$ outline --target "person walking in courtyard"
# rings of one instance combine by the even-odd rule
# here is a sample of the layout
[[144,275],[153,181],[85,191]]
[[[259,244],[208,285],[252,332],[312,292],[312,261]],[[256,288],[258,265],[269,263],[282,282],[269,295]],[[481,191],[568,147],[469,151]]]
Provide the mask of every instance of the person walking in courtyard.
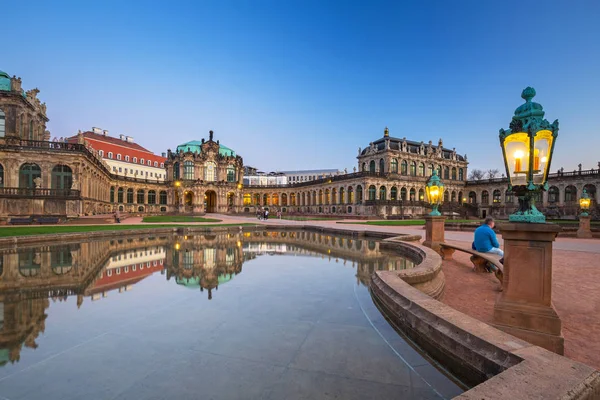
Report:
[[475,230],[474,237],[474,241],[472,244],[473,249],[479,252],[496,254],[503,258],[504,252],[500,248],[495,232],[493,230],[495,223],[494,219],[491,217],[486,217],[483,224]]
[[264,213],[264,220],[268,220],[269,212],[267,208]]
[[119,210],[116,210],[114,214],[114,218],[116,223],[120,223],[120,215]]

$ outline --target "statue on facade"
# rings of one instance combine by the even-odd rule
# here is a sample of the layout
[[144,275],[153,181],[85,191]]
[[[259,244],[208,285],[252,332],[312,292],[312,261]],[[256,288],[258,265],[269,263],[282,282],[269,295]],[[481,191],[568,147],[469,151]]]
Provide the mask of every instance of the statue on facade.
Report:
[[403,141],[401,147],[401,151],[403,152],[407,152],[408,150],[408,146],[407,141],[405,136],[403,139]]
[[360,157],[361,153],[361,147],[359,147],[358,150],[358,154]]
[[35,187],[36,189],[41,188],[42,182],[42,178],[40,177],[36,177],[33,181],[35,185]]
[[213,134],[214,134],[212,130],[210,130],[209,133],[209,141],[213,141]]
[[74,190],[80,190],[80,185],[77,179],[73,179],[71,186],[71,189]]
[[390,149],[390,143],[389,139],[386,139],[385,142],[385,149],[388,150]]
[[356,166],[353,167],[353,172],[356,173]]
[[425,148],[424,143],[422,140],[419,147],[419,153],[420,155],[424,155],[425,153]]

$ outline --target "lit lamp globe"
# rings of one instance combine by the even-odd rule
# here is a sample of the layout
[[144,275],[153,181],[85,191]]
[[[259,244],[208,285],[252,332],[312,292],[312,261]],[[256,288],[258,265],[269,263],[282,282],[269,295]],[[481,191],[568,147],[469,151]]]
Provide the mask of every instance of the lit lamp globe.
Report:
[[427,200],[432,207],[432,212],[428,215],[433,216],[442,216],[438,209],[442,203],[444,190],[444,185],[441,181],[436,171],[434,170],[432,175],[427,182],[426,186],[426,190]]
[[509,179],[509,191],[513,192],[519,199],[519,209],[508,218],[510,222],[545,223],[545,216],[534,206],[533,195],[537,192],[548,190],[547,180],[555,144],[559,128],[557,119],[551,125],[544,117],[545,112],[540,104],[531,101],[536,94],[534,88],[528,87],[523,91],[521,96],[526,102],[516,109],[508,130],[500,129],[499,137],[507,175]]
[[588,191],[584,189],[581,197],[579,201],[581,211],[580,216],[584,216],[585,217],[589,216],[588,212],[590,207],[591,201],[591,200],[587,192]]

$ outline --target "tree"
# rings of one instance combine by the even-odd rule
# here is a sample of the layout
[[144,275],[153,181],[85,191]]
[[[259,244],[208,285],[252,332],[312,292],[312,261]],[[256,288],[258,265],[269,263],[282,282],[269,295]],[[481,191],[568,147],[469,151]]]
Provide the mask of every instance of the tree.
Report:
[[495,178],[499,173],[499,170],[497,169],[488,169],[486,173],[488,178],[491,179]]
[[479,181],[483,179],[485,175],[485,172],[481,170],[477,169],[473,169],[472,171],[471,169],[469,176],[469,180],[472,180]]

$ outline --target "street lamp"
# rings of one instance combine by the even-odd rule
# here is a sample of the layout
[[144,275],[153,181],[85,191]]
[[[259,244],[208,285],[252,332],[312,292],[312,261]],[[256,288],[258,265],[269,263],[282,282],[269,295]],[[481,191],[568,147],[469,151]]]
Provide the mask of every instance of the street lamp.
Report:
[[588,194],[586,189],[584,189],[581,197],[579,201],[581,211],[580,216],[586,217],[590,215],[589,214],[588,212],[591,202],[591,200]]
[[558,135],[558,119],[551,124],[544,118],[543,106],[530,100],[537,94],[533,88],[528,87],[523,91],[521,96],[526,102],[516,109],[508,130],[500,129],[499,134],[500,144],[502,148],[506,171],[509,181],[509,190],[515,193],[519,200],[519,209],[508,218],[510,222],[545,223],[545,217],[535,206],[533,199],[534,193],[548,189],[547,180],[556,139]]
[[440,180],[437,174],[437,170],[434,170],[432,175],[427,182],[426,187],[426,191],[428,202],[432,205],[433,211],[428,215],[435,216],[441,216],[441,214],[438,210],[438,208],[442,203],[443,199],[444,185]]

